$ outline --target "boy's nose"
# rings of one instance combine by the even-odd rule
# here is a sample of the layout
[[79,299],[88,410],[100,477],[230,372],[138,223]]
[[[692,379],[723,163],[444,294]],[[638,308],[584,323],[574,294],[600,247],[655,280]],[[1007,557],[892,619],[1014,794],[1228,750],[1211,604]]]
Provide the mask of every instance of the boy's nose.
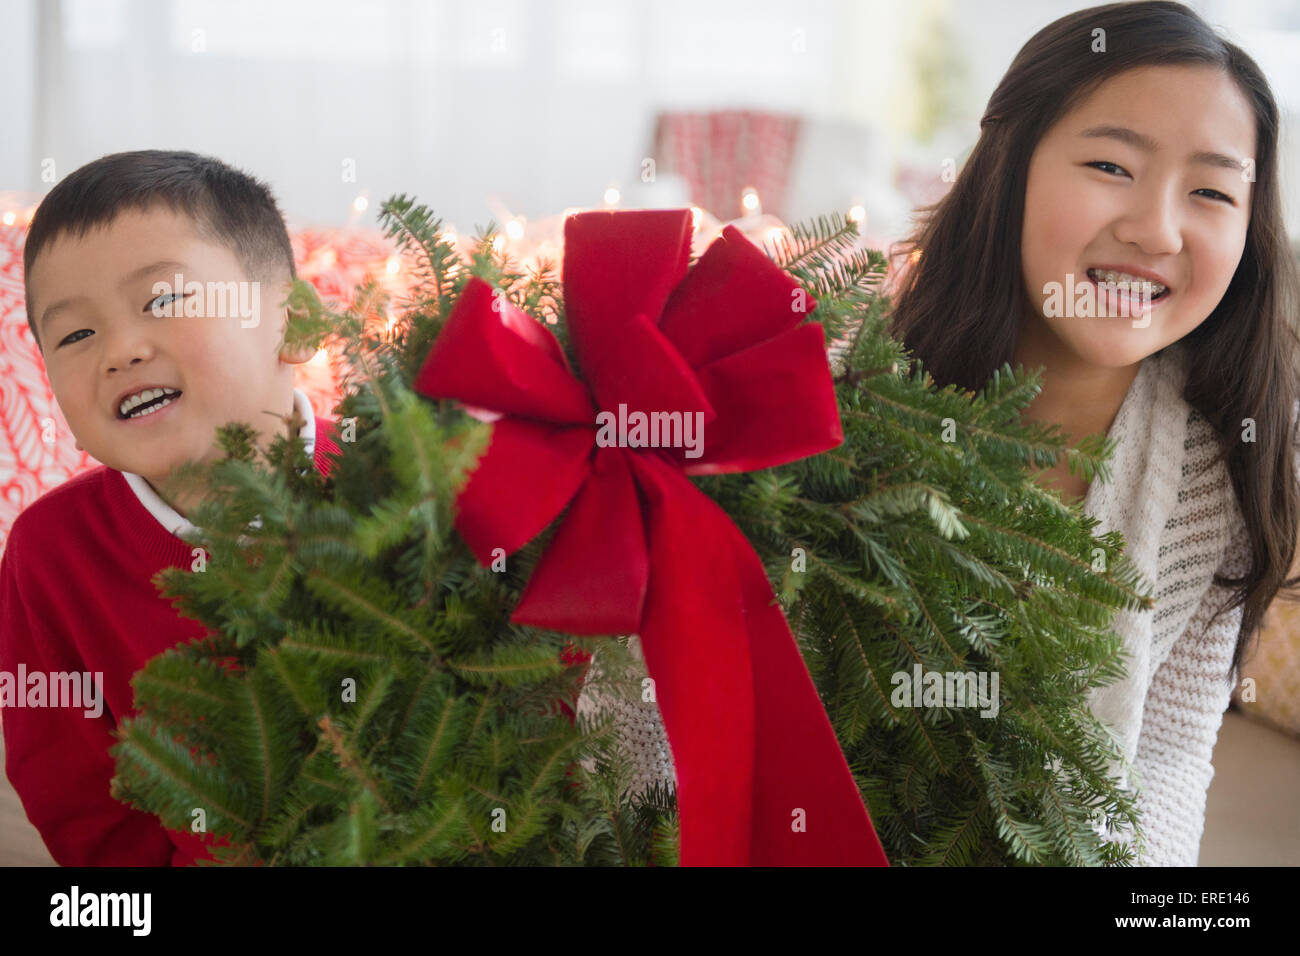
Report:
[[118,332],[110,340],[104,354],[106,370],[110,372],[118,371],[151,358],[154,348],[149,336],[140,331]]
[[[133,365],[143,361],[143,357],[137,356],[129,360],[129,362],[125,365]],[[118,371],[118,367],[115,366],[108,369],[110,371]]]

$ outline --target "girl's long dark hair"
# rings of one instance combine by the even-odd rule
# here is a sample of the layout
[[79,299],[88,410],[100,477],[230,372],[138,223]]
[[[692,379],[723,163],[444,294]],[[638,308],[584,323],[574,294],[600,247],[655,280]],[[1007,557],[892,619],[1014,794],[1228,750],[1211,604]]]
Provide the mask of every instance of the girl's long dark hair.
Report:
[[[1300,302],[1296,267],[1283,224],[1278,176],[1278,108],[1264,75],[1245,51],[1219,37],[1195,12],[1178,2],[1114,3],[1078,11],[1048,25],[1025,43],[995,91],[980,122],[981,135],[947,196],[922,210],[923,222],[899,249],[909,262],[897,281],[892,329],[938,383],[979,391],[997,368],[1012,361],[1025,306],[1020,247],[1029,162],[1036,145],[1057,120],[1105,80],[1133,67],[1156,65],[1200,65],[1222,69],[1238,86],[1254,110],[1257,134],[1254,191],[1243,255],[1223,299],[1205,321],[1185,337],[1189,373],[1184,398],[1214,426],[1249,535],[1252,567],[1242,578],[1215,577],[1215,583],[1235,589],[1232,598],[1218,613],[1242,606],[1242,620],[1231,668],[1239,668],[1274,596],[1300,581],[1285,579],[1295,555],[1300,498],[1293,452],[1293,416],[1300,390],[1295,319]],[[1244,418],[1256,422],[1256,442],[1240,441]],[[1093,52],[1097,29],[1104,30],[1105,52]]]

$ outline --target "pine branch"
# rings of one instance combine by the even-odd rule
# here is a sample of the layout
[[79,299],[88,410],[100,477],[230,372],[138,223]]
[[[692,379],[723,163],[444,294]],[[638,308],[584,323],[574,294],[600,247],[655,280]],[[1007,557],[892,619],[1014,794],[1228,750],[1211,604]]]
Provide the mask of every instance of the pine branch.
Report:
[[768,254],[780,268],[794,273],[801,269],[815,268],[819,264],[824,264],[850,249],[857,240],[859,234],[857,224],[840,213],[833,213],[808,222],[793,224],[774,241],[767,245]]

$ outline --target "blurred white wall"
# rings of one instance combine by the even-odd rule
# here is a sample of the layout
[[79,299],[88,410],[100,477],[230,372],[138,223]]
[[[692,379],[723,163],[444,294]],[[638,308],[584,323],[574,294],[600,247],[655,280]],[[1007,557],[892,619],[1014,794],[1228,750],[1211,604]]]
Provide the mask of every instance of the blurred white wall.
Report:
[[759,0],[620,2],[605,0],[477,0],[466,2],[399,0],[49,0],[2,0],[4,43],[23,52],[0,65],[5,80],[25,74],[25,84],[1,83],[0,128],[23,130],[0,152],[0,187],[46,191],[41,165],[52,161],[59,176],[104,153],[133,148],[186,148],[214,154],[270,180],[290,214],[305,222],[343,223],[359,191],[377,201],[396,191],[412,192],[463,228],[485,221],[499,209],[538,218],[571,206],[597,206],[606,187],[637,182],[659,109],[746,106],[824,115],[836,108],[835,26],[850,0],[804,3]]
[[[299,225],[372,221],[379,201],[398,191],[410,192],[464,231],[507,213],[537,219],[573,206],[597,206],[607,186],[620,186],[629,205],[678,204],[682,185],[667,176],[652,189],[639,183],[642,159],[650,155],[654,118],[661,109],[749,107],[799,113],[809,119],[793,173],[790,219],[862,203],[894,233],[909,211],[893,180],[900,162],[925,171],[970,149],[985,102],[1020,46],[1041,26],[1088,3],[1048,0],[666,0],[111,0],[0,0],[0,190],[28,190],[37,199],[60,176],[103,153],[136,148],[184,148],[214,154],[271,182],[289,216]],[[1300,110],[1300,3],[1295,0],[1206,0],[1190,4],[1248,49],[1266,71],[1288,116],[1284,180],[1292,235],[1300,235],[1300,156],[1293,133]],[[364,215],[352,210],[359,193],[371,200]]]
[[36,178],[30,164],[35,152],[35,116],[38,103],[35,48],[36,42],[35,4],[24,0],[0,0],[0,189],[36,189]]

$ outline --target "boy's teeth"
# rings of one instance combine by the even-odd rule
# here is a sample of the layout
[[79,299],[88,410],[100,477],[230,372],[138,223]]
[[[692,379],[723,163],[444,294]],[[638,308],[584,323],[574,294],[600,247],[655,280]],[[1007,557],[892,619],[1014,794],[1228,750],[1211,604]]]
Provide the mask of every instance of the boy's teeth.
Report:
[[1151,280],[1142,279],[1127,273],[1110,270],[1088,269],[1087,274],[1095,280],[1118,285],[1121,289],[1126,290],[1130,288],[1137,290],[1147,287],[1152,295],[1159,295],[1166,291],[1166,286],[1158,282]]
[[[178,390],[166,387],[147,389],[134,395],[129,396],[120,403],[119,412],[122,417],[139,417],[139,414],[132,414],[132,410],[142,405],[165,395],[174,397],[180,394]],[[156,407],[161,408],[170,403],[170,400],[161,403]]]
[[131,413],[126,417],[131,418],[136,418],[146,416],[160,410],[173,402],[175,400],[170,398],[154,406]]

